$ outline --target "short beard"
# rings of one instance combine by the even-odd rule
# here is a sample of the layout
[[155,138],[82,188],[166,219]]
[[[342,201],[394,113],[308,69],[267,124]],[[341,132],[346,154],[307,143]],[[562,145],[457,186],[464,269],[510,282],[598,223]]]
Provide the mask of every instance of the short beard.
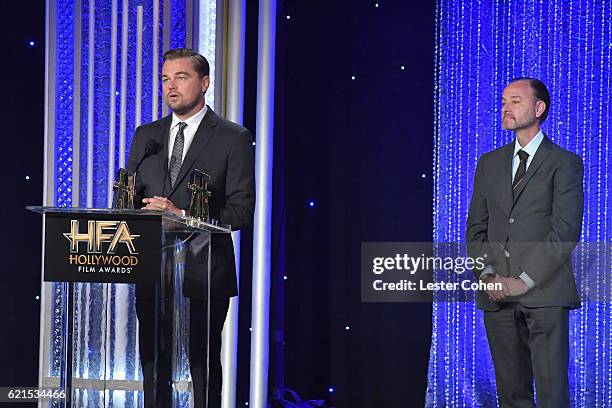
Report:
[[503,119],[502,122],[502,128],[506,130],[512,131],[516,131],[531,127],[532,126],[536,123],[540,123],[538,118],[534,118],[534,120],[530,122],[525,122],[523,123],[517,122],[515,118],[513,120],[513,124],[506,128],[503,124]]
[[502,128],[505,130],[511,130],[511,131],[515,130],[520,127],[516,120],[517,119],[512,119],[511,118],[510,123],[508,126],[504,126],[504,122],[502,119]]
[[200,101],[199,99],[193,103],[189,105],[185,105],[177,108],[172,108],[169,104],[169,106],[172,110],[172,111],[178,115],[184,115],[188,113],[196,106],[197,106]]

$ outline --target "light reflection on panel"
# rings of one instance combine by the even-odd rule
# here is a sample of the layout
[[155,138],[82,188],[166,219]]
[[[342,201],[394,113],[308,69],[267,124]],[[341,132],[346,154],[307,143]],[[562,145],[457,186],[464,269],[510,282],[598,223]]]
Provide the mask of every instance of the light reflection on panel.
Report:
[[[175,263],[174,272],[174,285],[175,289],[174,304],[174,322],[173,335],[175,339],[173,350],[173,359],[174,363],[173,372],[173,380],[175,383],[182,382],[186,383],[190,381],[189,360],[189,324],[189,300],[182,295],[183,291],[184,271],[184,263]],[[176,398],[180,407],[187,406],[189,399],[189,393],[185,392],[177,392]],[[185,246],[178,242],[174,250],[174,259],[181,259],[181,252],[185,250]]]
[[210,65],[210,83],[209,88],[206,94],[206,103],[214,109],[218,109],[215,105],[215,67],[216,39],[216,32],[217,28],[216,23],[216,0],[201,0],[199,10],[199,25],[198,52],[207,58]]

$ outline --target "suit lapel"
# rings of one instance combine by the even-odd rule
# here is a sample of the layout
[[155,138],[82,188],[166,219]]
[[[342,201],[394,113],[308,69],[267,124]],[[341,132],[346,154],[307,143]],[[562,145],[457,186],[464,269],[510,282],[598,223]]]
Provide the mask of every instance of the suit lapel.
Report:
[[169,197],[174,193],[187,175],[192,171],[194,163],[199,156],[201,152],[210,141],[214,137],[215,133],[214,129],[218,122],[218,116],[208,107],[205,117],[202,120],[199,125],[193,140],[186,154],[182,164],[174,186],[170,191]]
[[504,154],[503,152],[504,162],[502,172],[503,203],[508,203],[507,208],[509,213],[511,206],[513,194],[512,187],[512,164],[514,148],[514,141],[507,145]]
[[513,205],[517,200],[521,194],[525,187],[529,182],[532,177],[550,154],[551,147],[551,143],[545,135],[539,147],[526,172],[522,182],[515,189],[514,194]]
[[158,132],[159,132],[158,139],[161,146],[160,152],[158,153],[157,166],[158,168],[157,173],[164,176],[158,180],[160,182],[155,190],[159,191],[160,196],[164,196],[165,191],[169,191],[168,162],[168,147],[170,128],[172,119],[171,115],[165,118],[160,124]]

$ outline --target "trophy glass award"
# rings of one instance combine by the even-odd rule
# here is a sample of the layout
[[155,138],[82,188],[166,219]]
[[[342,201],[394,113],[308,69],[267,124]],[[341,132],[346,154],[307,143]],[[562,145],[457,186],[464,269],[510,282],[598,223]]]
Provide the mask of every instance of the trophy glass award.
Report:
[[135,179],[135,175],[123,168],[120,168],[117,173],[117,176],[113,184],[113,208],[120,209],[134,209]]
[[190,203],[186,214],[189,216],[205,222],[210,222],[209,201],[211,194],[207,189],[210,176],[196,168],[192,173],[188,188],[190,195]]

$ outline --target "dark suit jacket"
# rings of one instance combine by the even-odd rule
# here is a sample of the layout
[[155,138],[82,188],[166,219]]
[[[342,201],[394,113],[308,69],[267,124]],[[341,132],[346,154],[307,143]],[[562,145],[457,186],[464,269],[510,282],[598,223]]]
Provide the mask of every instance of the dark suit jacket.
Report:
[[[178,208],[187,209],[189,203],[187,185],[192,171],[197,168],[211,176],[208,186],[212,195],[209,200],[210,217],[237,230],[252,225],[255,200],[254,161],[251,135],[247,129],[220,117],[208,107],[206,114],[199,126],[192,142],[186,154],[174,188],[170,186],[168,163],[169,148],[168,143],[171,123],[172,119],[171,115],[136,129],[129,156],[128,170],[133,172],[144,153],[145,146],[150,139],[157,141],[162,147],[160,152],[144,160],[138,170],[136,177],[136,192],[138,204],[142,205],[141,198],[155,195],[169,198]],[[215,298],[237,296],[237,286],[234,255],[232,240],[230,234],[213,234],[211,241],[211,295]],[[206,256],[196,250],[187,254],[185,271],[184,292],[186,296],[202,298],[206,292],[207,282],[204,266],[206,261]],[[143,289],[137,288],[137,296],[148,297]]]
[[[475,174],[473,194],[468,214],[466,240],[470,257],[482,256],[487,264],[492,265],[496,274],[518,277],[523,271],[535,282],[536,287],[515,299],[527,307],[548,306],[563,306],[573,308],[580,306],[572,270],[571,252],[580,238],[583,209],[583,165],[580,157],[555,145],[545,136],[530,164],[523,180],[512,193],[512,158],[514,151],[514,142],[483,155],[479,160]],[[478,307],[485,310],[499,310],[500,304],[489,300],[485,292],[479,292],[477,299]],[[483,270],[475,271],[477,279]]]

